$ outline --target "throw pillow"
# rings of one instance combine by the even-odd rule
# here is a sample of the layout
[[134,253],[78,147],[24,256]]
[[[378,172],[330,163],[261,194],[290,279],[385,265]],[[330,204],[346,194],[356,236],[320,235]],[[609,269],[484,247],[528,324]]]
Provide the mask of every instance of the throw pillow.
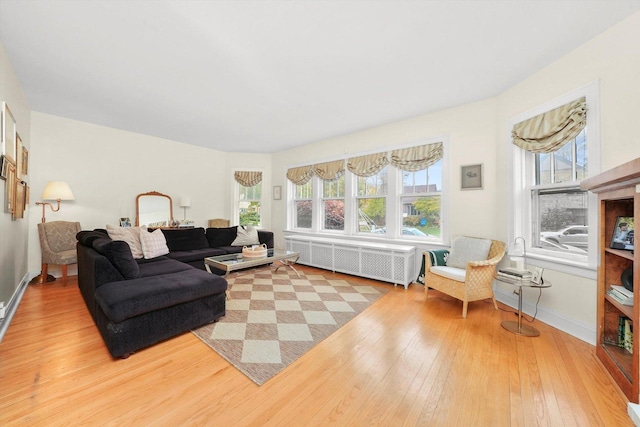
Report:
[[204,228],[200,227],[198,228],[171,229],[163,230],[162,231],[166,239],[166,243],[170,251],[183,251],[204,249],[209,247]]
[[226,246],[230,246],[237,236],[237,226],[225,228],[207,228],[206,233],[206,237],[208,241],[209,247],[216,248]]
[[237,235],[236,239],[232,242],[231,246],[247,246],[256,245],[260,244],[257,229],[251,226],[237,226]]
[[447,266],[465,269],[468,262],[486,260],[491,246],[491,240],[487,239],[483,239],[461,236],[454,240],[452,244],[451,250],[447,259]]
[[138,259],[143,258],[143,254],[141,245],[140,240],[140,228],[136,227],[115,227],[108,224],[106,227],[108,235],[113,240],[117,240],[124,241],[130,246],[132,255],[134,259]]
[[133,279],[138,278],[140,274],[138,264],[133,258],[130,247],[126,242],[118,240],[112,240],[108,238],[101,238],[93,241],[93,246],[96,251],[104,256],[112,263],[125,279]]
[[158,229],[152,232],[149,232],[144,229],[140,231],[140,239],[144,258],[149,259],[168,254],[169,250],[165,237],[162,230]]

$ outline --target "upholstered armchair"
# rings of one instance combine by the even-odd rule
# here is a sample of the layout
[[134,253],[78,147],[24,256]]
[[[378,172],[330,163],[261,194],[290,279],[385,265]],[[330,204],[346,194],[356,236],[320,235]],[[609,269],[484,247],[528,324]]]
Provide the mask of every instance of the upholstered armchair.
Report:
[[66,283],[68,265],[77,263],[76,238],[77,233],[81,231],[81,227],[79,222],[57,221],[38,223],[38,230],[42,254],[42,281],[47,281],[49,264],[60,265],[62,270],[62,278]]
[[462,317],[466,319],[469,302],[491,298],[496,309],[498,308],[495,299],[492,286],[492,281],[495,276],[496,266],[505,254],[505,243],[501,241],[460,236],[452,242],[451,250],[439,250],[425,252],[425,299],[428,298],[429,288],[434,289],[460,300],[463,302]]

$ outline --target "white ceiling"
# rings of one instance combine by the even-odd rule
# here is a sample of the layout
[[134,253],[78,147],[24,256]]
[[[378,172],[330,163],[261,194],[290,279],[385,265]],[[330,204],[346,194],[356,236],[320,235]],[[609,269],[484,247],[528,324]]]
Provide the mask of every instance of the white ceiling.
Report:
[[495,96],[640,9],[639,0],[604,0],[330,1],[94,1],[0,0],[0,37],[33,110],[225,151],[269,153],[413,116]]

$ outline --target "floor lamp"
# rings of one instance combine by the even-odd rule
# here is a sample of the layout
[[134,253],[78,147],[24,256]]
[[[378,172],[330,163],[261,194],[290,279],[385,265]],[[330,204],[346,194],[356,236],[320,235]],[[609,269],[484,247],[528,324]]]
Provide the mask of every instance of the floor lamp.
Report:
[[[41,197],[44,200],[55,200],[58,205],[54,208],[52,203],[41,201],[34,204],[42,206],[42,214],[41,223],[46,223],[45,209],[48,205],[54,213],[55,212],[59,211],[61,200],[75,200],[74,196],[69,186],[66,182],[58,181],[52,181],[47,183]],[[48,267],[43,262],[42,267],[41,274],[33,278],[30,282],[30,284],[41,284],[46,282],[50,282],[55,280],[54,276],[47,274]]]

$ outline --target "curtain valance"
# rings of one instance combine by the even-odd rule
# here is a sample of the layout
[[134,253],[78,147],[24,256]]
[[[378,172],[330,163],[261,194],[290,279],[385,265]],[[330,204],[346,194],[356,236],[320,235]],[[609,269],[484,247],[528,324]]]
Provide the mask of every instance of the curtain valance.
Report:
[[415,147],[393,150],[391,156],[391,164],[400,169],[406,171],[417,171],[425,169],[440,160],[443,156],[443,144],[440,142]]
[[386,151],[382,153],[378,153],[361,156],[348,159],[347,168],[357,176],[366,177],[372,176],[376,174],[386,166],[389,162]]
[[513,143],[525,150],[535,153],[548,153],[556,151],[579,134],[585,128],[587,113],[586,98],[583,97],[574,101],[557,108],[516,124],[512,130]]
[[293,168],[288,169],[286,176],[293,184],[300,185],[304,185],[310,180],[313,175],[313,165],[304,166]]
[[256,185],[261,182],[262,178],[262,172],[250,171],[236,171],[234,174],[235,181],[246,187],[251,187]]
[[313,172],[319,177],[324,180],[334,180],[338,179],[344,175],[345,171],[344,160],[337,160],[335,161],[327,162],[314,165]]

